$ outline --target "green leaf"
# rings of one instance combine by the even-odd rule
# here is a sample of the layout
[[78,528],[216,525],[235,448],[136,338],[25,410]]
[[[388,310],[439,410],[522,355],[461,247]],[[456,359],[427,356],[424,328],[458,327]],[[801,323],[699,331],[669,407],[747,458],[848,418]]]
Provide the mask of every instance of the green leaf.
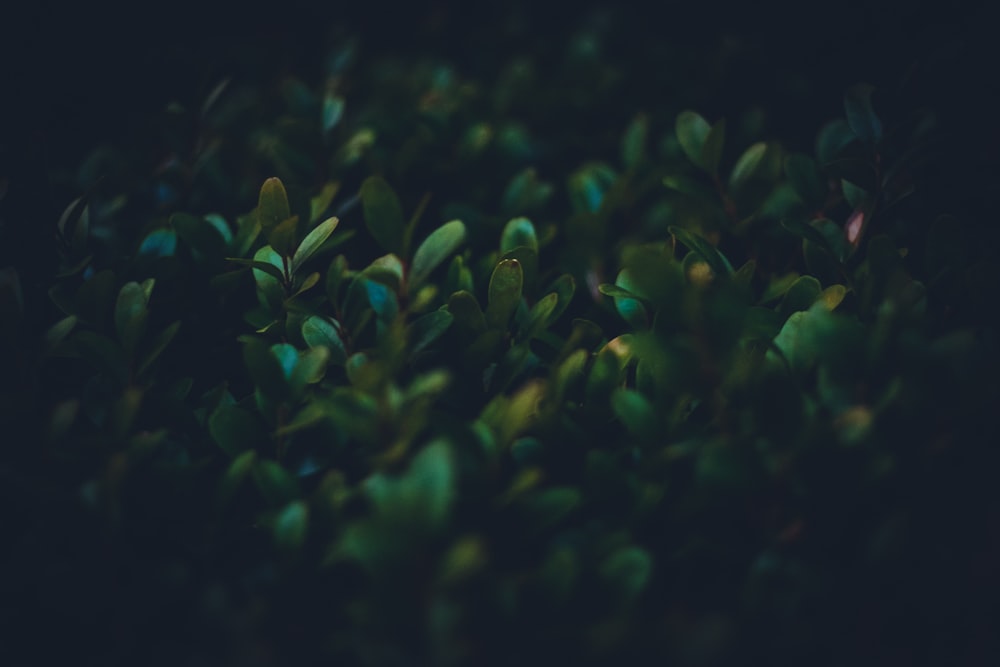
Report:
[[180,321],[175,321],[168,326],[153,337],[149,344],[147,349],[138,364],[136,374],[141,377],[162,353],[178,333],[181,323]]
[[153,230],[142,240],[136,254],[140,256],[157,257],[166,257],[173,256],[176,250],[177,240],[177,233],[172,229],[163,228]]
[[299,490],[297,481],[291,474],[276,462],[268,459],[257,460],[253,468],[252,473],[255,482],[261,493],[271,506],[282,506],[297,499],[299,495]]
[[415,455],[409,468],[402,476],[391,476],[381,473],[373,475],[364,484],[365,493],[370,499],[378,516],[392,520],[420,532],[433,531],[443,528],[449,516],[456,492],[456,471],[450,448],[444,440],[435,440]]
[[559,295],[555,293],[550,293],[536,302],[529,312],[526,320],[521,328],[519,340],[529,340],[539,335],[548,325],[559,300]]
[[243,483],[251,473],[257,461],[257,453],[252,450],[244,452],[232,461],[221,479],[217,495],[217,506],[220,510],[225,508],[232,500]]
[[686,156],[697,166],[705,168],[704,150],[709,134],[712,129],[708,122],[700,115],[693,111],[687,110],[680,113],[676,119],[675,130],[680,145]]
[[338,217],[331,217],[318,225],[308,233],[299,245],[295,252],[291,262],[291,270],[293,273],[314,255],[320,247],[331,235],[339,223]]
[[[280,281],[284,281],[284,276],[281,268],[271,263],[262,261],[239,258],[225,258],[229,261],[247,267],[251,267],[256,271],[261,271]],[[258,276],[255,272],[255,278]]]
[[647,115],[640,113],[630,123],[623,137],[621,147],[621,156],[623,164],[629,169],[634,169],[644,160],[649,131],[649,120]]
[[235,458],[243,452],[254,448],[261,440],[261,428],[256,416],[246,410],[235,405],[220,405],[212,413],[208,421],[208,429],[212,438],[228,456]]
[[285,506],[275,520],[274,529],[274,538],[278,547],[287,551],[299,551],[305,542],[308,530],[309,514],[308,505],[302,501],[294,501]]
[[768,148],[766,142],[757,142],[748,148],[740,157],[737,161],[731,173],[729,180],[729,184],[731,188],[738,188],[742,186],[756,175],[767,152]]
[[512,259],[499,261],[492,274],[488,290],[488,303],[485,315],[489,327],[504,329],[521,300],[524,275],[519,261]]
[[212,224],[205,220],[189,214],[177,213],[170,217],[170,223],[176,232],[177,236],[191,248],[196,258],[215,260],[224,254],[225,246],[225,240],[218,230]]
[[790,286],[778,308],[778,313],[785,318],[795,311],[808,310],[819,297],[822,291],[821,283],[812,276],[801,276]]
[[858,138],[864,142],[870,144],[878,143],[882,136],[882,125],[872,106],[871,98],[875,88],[867,84],[857,84],[847,91],[844,102],[847,122],[851,129]]
[[626,289],[616,284],[605,283],[598,285],[598,290],[601,294],[615,298],[623,298],[628,299],[641,300],[641,297]]
[[295,252],[297,244],[298,226],[299,220],[298,216],[292,216],[277,225],[267,233],[267,240],[269,245],[283,258],[291,258]]
[[466,227],[460,220],[453,220],[443,225],[430,234],[420,245],[414,254],[410,268],[408,279],[408,290],[412,295],[420,287],[438,265],[454,254],[465,241],[466,237]]
[[571,303],[575,293],[575,280],[571,274],[564,274],[550,284],[548,291],[557,293],[558,299],[557,303],[551,313],[547,324],[551,325],[564,313]]
[[411,354],[417,354],[439,338],[451,325],[455,318],[449,310],[439,309],[426,314],[416,319],[408,326],[406,336],[410,346]]
[[324,184],[318,194],[310,199],[310,223],[316,223],[326,213],[340,188],[340,183],[336,181],[331,181]]
[[367,296],[368,302],[379,321],[387,324],[394,320],[399,311],[398,300],[396,294],[389,287],[382,283],[374,280],[363,278],[361,282]]
[[500,249],[500,253],[505,253],[510,251],[517,247],[522,246],[528,247],[537,253],[539,249],[539,244],[534,226],[528,218],[522,217],[518,217],[510,220],[505,226],[501,234]]
[[257,338],[251,338],[244,345],[243,353],[244,359],[252,380],[263,396],[279,402],[289,395],[289,388],[284,368],[272,351],[263,341]]
[[868,208],[870,203],[871,197],[865,189],[847,180],[842,180],[841,183],[843,195],[852,208],[856,210],[864,210]]
[[303,322],[301,332],[306,344],[311,348],[322,346],[326,347],[330,352],[330,363],[342,365],[346,362],[347,356],[346,346],[341,335],[339,326],[324,317],[318,316],[310,316]]
[[616,551],[602,563],[600,569],[602,576],[614,586],[621,600],[627,604],[633,603],[647,586],[652,574],[655,562],[649,552],[639,547],[631,546],[622,548]]
[[838,159],[846,147],[855,142],[857,138],[846,121],[838,119],[829,123],[823,127],[817,137],[816,154],[821,164],[828,165]]
[[453,293],[449,299],[448,309],[459,325],[476,335],[482,334],[487,329],[487,322],[482,310],[474,296],[470,292],[462,290]]
[[388,286],[394,291],[398,291],[403,281],[403,277],[405,270],[402,261],[394,254],[390,253],[377,258],[370,263],[362,272],[364,276],[382,283]]
[[616,415],[629,432],[636,437],[646,441],[654,439],[660,432],[659,420],[654,406],[641,393],[617,387],[611,394],[611,406]]
[[722,253],[709,242],[700,236],[679,227],[671,226],[667,230],[690,249],[701,257],[712,269],[718,275],[730,275],[734,272],[732,266]]
[[784,162],[784,171],[792,187],[805,204],[808,209],[815,209],[821,207],[825,202],[829,189],[827,181],[815,160],[807,155],[799,153],[794,153],[787,156]]
[[306,386],[310,384],[316,384],[322,381],[331,355],[331,350],[325,346],[318,346],[297,354],[297,358],[288,380],[293,396],[299,396]]
[[724,146],[726,124],[725,119],[721,119],[713,125],[705,141],[702,158],[703,160],[703,167],[707,172],[713,176],[717,176]]
[[360,191],[365,221],[371,235],[383,250],[403,257],[407,254],[404,245],[405,231],[405,222],[401,203],[392,188],[380,176],[371,176],[363,182]]
[[256,214],[261,230],[267,235],[280,224],[292,217],[286,190],[281,180],[275,177],[267,179],[261,187]]
[[105,335],[89,331],[79,331],[72,337],[73,344],[79,355],[121,386],[125,386],[128,382],[128,369],[125,357],[121,348],[115,341]]
[[138,341],[144,332],[148,315],[146,294],[142,287],[137,282],[128,282],[121,288],[115,307],[114,317],[116,329],[123,348],[127,356],[131,357],[134,353]]
[[75,300],[75,313],[83,322],[102,328],[106,323],[114,305],[115,297],[115,274],[109,270],[102,270],[92,276],[80,287]]

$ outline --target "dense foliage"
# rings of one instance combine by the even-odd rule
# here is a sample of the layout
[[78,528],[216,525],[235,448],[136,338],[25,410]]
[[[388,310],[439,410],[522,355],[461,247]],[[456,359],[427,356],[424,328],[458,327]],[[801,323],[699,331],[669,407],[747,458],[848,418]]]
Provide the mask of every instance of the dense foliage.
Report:
[[974,222],[951,215],[932,178],[941,132],[926,109],[880,110],[878,89],[853,85],[810,145],[789,147],[767,134],[761,108],[706,119],[678,96],[623,113],[607,95],[627,72],[604,62],[596,39],[584,32],[570,40],[556,65],[518,56],[484,79],[440,59],[366,58],[348,38],[331,50],[319,85],[287,75],[264,83],[224,80],[196,105],[169,107],[145,145],[101,148],[79,168],[80,195],[54,224],[48,304],[26,303],[18,269],[1,272],[4,443],[1,493],[11,508],[2,577],[2,625],[21,664],[46,664],[69,649],[87,664],[314,664],[425,665],[657,662],[691,665],[983,660],[992,646],[988,586],[995,583],[997,503],[988,496],[997,428],[983,417],[1000,399],[993,309],[999,267]]

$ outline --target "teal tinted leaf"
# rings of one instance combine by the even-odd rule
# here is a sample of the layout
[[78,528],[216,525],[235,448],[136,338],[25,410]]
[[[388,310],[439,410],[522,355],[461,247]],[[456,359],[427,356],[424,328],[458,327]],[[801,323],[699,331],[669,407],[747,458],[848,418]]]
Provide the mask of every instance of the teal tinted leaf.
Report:
[[854,134],[865,143],[876,143],[881,140],[882,132],[882,125],[872,106],[871,96],[875,90],[873,86],[866,84],[857,84],[847,91],[844,102],[847,122]]
[[815,160],[805,154],[795,153],[787,156],[784,162],[784,171],[792,187],[808,208],[813,209],[820,207],[825,203],[829,188],[827,181]]
[[268,459],[257,460],[252,471],[253,479],[262,495],[271,506],[280,506],[298,499],[299,494],[298,483],[291,473],[286,470],[276,462]]
[[320,247],[331,235],[339,223],[338,217],[331,217],[318,225],[308,233],[296,249],[291,262],[291,269],[293,273],[314,255]]
[[310,316],[303,323],[301,331],[304,340],[310,348],[325,346],[330,352],[330,364],[343,365],[347,358],[346,346],[340,332],[340,327],[326,318],[318,316]]
[[510,220],[505,226],[501,234],[500,249],[501,253],[505,253],[519,246],[525,246],[532,249],[537,253],[539,249],[538,240],[534,226],[528,218],[522,217],[518,217]]
[[534,304],[528,314],[527,320],[523,324],[519,338],[522,340],[529,340],[540,334],[548,325],[551,320],[554,311],[559,301],[559,296],[555,293],[549,293]]
[[278,361],[284,376],[287,380],[293,371],[298,360],[299,353],[295,346],[288,343],[279,343],[271,346],[271,352]]
[[621,156],[623,164],[630,169],[634,169],[641,163],[645,156],[646,146],[648,142],[649,126],[649,120],[647,114],[638,114],[629,125],[623,137],[621,147]]
[[712,128],[706,120],[696,112],[688,110],[680,113],[676,119],[675,130],[678,141],[686,156],[696,165],[705,168],[704,150],[709,134]]
[[[231,246],[234,239],[233,232],[228,222],[220,214],[206,214],[203,219],[206,223],[218,233],[223,240],[225,248]],[[212,256],[218,256],[221,252],[216,254]]]
[[380,176],[372,176],[364,181],[360,191],[365,221],[370,233],[377,243],[386,251],[401,256],[405,256],[404,240],[405,234],[405,222],[401,203],[392,188]]
[[569,195],[575,211],[591,213],[598,213],[604,204],[606,196],[611,189],[617,178],[615,171],[609,165],[599,162],[591,162],[581,167],[572,173],[568,180]]
[[748,148],[740,157],[734,166],[729,179],[729,185],[733,188],[739,188],[757,175],[768,148],[766,142],[757,142]]
[[145,352],[140,358],[136,373],[140,376],[146,372],[167,347],[176,335],[179,330],[181,322],[176,320],[154,336],[149,343]]
[[151,231],[141,242],[137,252],[138,256],[159,257],[166,257],[173,256],[176,250],[177,240],[176,232],[172,229],[162,228]]
[[384,323],[388,323],[394,320],[399,310],[396,294],[385,284],[369,279],[363,279],[362,282],[368,301],[378,320]]
[[602,293],[611,296],[615,299],[615,308],[619,315],[635,329],[644,329],[648,327],[651,321],[650,314],[646,304],[641,296],[636,293],[638,291],[633,283],[631,271],[627,268],[623,268],[617,275],[615,285],[603,285],[598,288]]
[[611,395],[611,404],[615,414],[630,433],[636,437],[645,440],[651,440],[659,434],[659,420],[654,407],[644,395],[634,391],[618,388]]
[[425,349],[447,331],[454,320],[452,313],[447,310],[442,309],[430,312],[414,320],[407,328],[407,336],[412,354],[416,354]]
[[823,127],[817,137],[816,154],[821,164],[828,165],[839,157],[846,147],[857,140],[857,138],[847,122],[842,119],[838,119],[829,123]]
[[116,329],[123,348],[127,355],[131,356],[139,339],[144,331],[148,314],[147,309],[147,296],[141,285],[135,282],[129,282],[124,285],[120,291],[115,308],[114,317]]
[[246,451],[255,447],[260,441],[261,428],[255,415],[235,405],[221,405],[212,412],[208,422],[208,427],[211,437],[227,455],[234,458]]
[[645,550],[639,547],[633,546],[619,549],[603,562],[600,569],[602,575],[616,590],[622,601],[628,604],[634,602],[646,587],[652,575],[654,563],[652,556]]
[[298,226],[299,220],[298,216],[292,216],[281,222],[267,233],[267,240],[269,245],[281,256],[287,258],[292,257],[296,249],[297,244]]
[[261,187],[256,214],[261,230],[267,235],[281,223],[292,217],[286,190],[281,180],[275,177],[267,179]]
[[712,269],[718,275],[730,275],[734,272],[732,266],[722,253],[709,242],[700,236],[679,227],[671,226],[667,230],[691,250],[699,255]]
[[332,94],[328,94],[324,96],[322,108],[322,130],[324,135],[327,135],[337,124],[343,116],[345,105],[344,99],[340,96]]
[[449,299],[448,309],[460,326],[477,335],[483,333],[487,326],[486,319],[482,310],[474,296],[469,292],[463,290],[455,292]]
[[713,176],[717,176],[724,146],[726,124],[725,119],[721,119],[712,126],[710,131],[706,138],[703,150],[702,160],[704,169]]
[[523,283],[523,274],[520,262],[513,259],[499,261],[492,274],[488,290],[488,303],[485,315],[488,325],[495,328],[505,328],[521,299]]
[[298,551],[305,542],[308,530],[309,514],[308,505],[302,501],[295,501],[288,504],[277,516],[273,529],[275,541],[279,548],[289,551]]
[[79,331],[72,337],[73,344],[81,358],[89,362],[98,370],[122,386],[128,384],[128,370],[125,356],[121,347],[113,340],[105,335],[89,331]]
[[286,374],[282,364],[263,341],[257,338],[252,338],[244,344],[243,354],[244,360],[252,380],[262,395],[273,400],[281,400],[287,397],[289,388],[286,378]]
[[408,291],[414,294],[430,275],[432,271],[446,259],[454,254],[465,241],[466,237],[466,227],[460,220],[453,220],[443,225],[430,234],[418,247],[413,257],[408,278]]

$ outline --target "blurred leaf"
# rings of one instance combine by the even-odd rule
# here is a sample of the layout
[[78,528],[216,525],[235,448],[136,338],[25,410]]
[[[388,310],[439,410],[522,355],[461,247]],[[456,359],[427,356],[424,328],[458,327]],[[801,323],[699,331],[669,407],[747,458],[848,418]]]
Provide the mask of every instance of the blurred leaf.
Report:
[[288,504],[275,519],[274,532],[275,541],[279,548],[289,551],[298,551],[305,542],[308,530],[309,516],[309,507],[304,501],[295,501]]
[[634,602],[646,587],[652,575],[654,565],[654,561],[650,553],[639,547],[631,546],[617,550],[601,564],[601,575],[615,587],[623,602],[627,604]]
[[611,395],[611,405],[616,415],[629,432],[636,437],[646,441],[654,439],[660,432],[659,420],[654,407],[642,394],[634,391],[618,388]]
[[275,177],[267,179],[261,187],[256,214],[261,229],[265,235],[269,235],[275,227],[292,217],[286,191],[281,180]]
[[119,345],[113,340],[108,337],[98,333],[89,331],[78,331],[71,339],[79,355],[121,386],[128,385],[128,368],[124,353]]
[[278,359],[264,342],[257,338],[252,338],[244,344],[243,352],[244,360],[254,384],[264,396],[276,401],[282,400],[288,396],[289,388],[285,371]]
[[645,156],[646,146],[648,142],[649,126],[648,116],[644,114],[638,114],[628,126],[623,137],[621,147],[621,156],[623,164],[629,169],[634,169],[641,163]]
[[778,308],[778,313],[783,316],[787,316],[794,312],[808,309],[819,297],[822,291],[821,285],[817,279],[811,276],[801,276],[790,286]]
[[509,259],[500,261],[495,267],[489,284],[487,309],[485,314],[488,325],[497,328],[505,328],[521,299],[523,280],[523,273],[520,263],[516,260]]
[[331,357],[331,349],[325,346],[318,346],[297,354],[297,359],[288,380],[293,395],[299,395],[307,385],[319,383],[324,377],[327,365]]
[[457,291],[449,297],[448,309],[458,323],[466,329],[477,335],[481,334],[486,330],[487,322],[482,310],[474,296],[466,291]]
[[154,336],[146,347],[145,353],[139,357],[139,361],[136,367],[136,372],[137,376],[142,376],[152,365],[170,343],[179,331],[181,322],[176,320]]
[[680,145],[686,156],[696,165],[707,170],[705,159],[705,147],[710,132],[712,128],[706,120],[696,112],[688,110],[680,113],[676,119],[675,130]]
[[410,293],[414,293],[430,275],[433,270],[446,259],[455,253],[460,246],[466,241],[466,230],[464,224],[458,220],[453,220],[443,225],[430,234],[420,245],[414,254],[410,269],[408,280],[408,289]]
[[123,348],[128,357],[132,357],[139,339],[144,332],[148,315],[146,294],[142,287],[136,282],[129,282],[124,285],[120,291],[116,303],[114,317],[116,329]]
[[281,506],[296,500],[299,495],[298,483],[295,478],[278,463],[268,459],[259,459],[252,468],[253,478],[258,488],[265,499],[272,507]]
[[251,449],[241,454],[232,461],[223,475],[219,485],[217,497],[217,505],[221,510],[228,506],[245,480],[249,477],[257,462],[257,453]]
[[822,128],[817,138],[816,154],[821,165],[827,165],[838,159],[846,147],[858,139],[847,122],[842,119],[838,119],[829,123]]
[[142,241],[137,251],[138,256],[161,257],[168,257],[173,256],[176,250],[177,240],[177,234],[173,229],[165,228],[152,230]]
[[405,222],[401,203],[392,188],[380,176],[371,176],[363,182],[360,192],[366,225],[375,241],[386,251],[402,257],[406,257],[406,250],[404,246]]
[[276,266],[272,263],[262,261],[239,258],[226,258],[228,261],[245,266],[251,267],[256,271],[261,271],[280,281],[284,281],[284,276],[281,268]]
[[726,126],[725,119],[720,119],[711,128],[705,140],[702,157],[703,168],[714,177],[718,176],[719,166],[724,148],[725,132]]
[[536,302],[529,312],[528,317],[521,329],[519,339],[524,340],[529,340],[535,337],[543,331],[551,320],[551,317],[559,300],[559,296],[555,293],[550,293]]
[[204,219],[184,213],[176,213],[170,217],[170,223],[176,233],[194,252],[195,256],[201,259],[216,259],[223,255],[226,244],[225,239],[216,227]]
[[435,440],[415,455],[407,471],[401,476],[391,476],[379,473],[372,476],[364,483],[365,494],[371,499],[377,515],[407,522],[412,529],[436,531],[443,528],[448,518],[455,495],[456,473],[449,445],[443,440]]
[[784,166],[785,174],[795,191],[809,209],[814,209],[824,205],[829,189],[827,182],[816,161],[804,154],[794,153],[785,157]]
[[740,157],[734,166],[729,179],[729,184],[731,188],[738,188],[744,185],[748,181],[755,177],[767,152],[769,146],[764,142],[757,142],[748,148]]
[[537,253],[539,249],[538,241],[534,226],[528,218],[522,217],[518,217],[510,220],[505,226],[501,235],[500,248],[500,253],[505,253],[512,250],[517,247],[522,246],[528,247]]
[[549,285],[548,291],[556,293],[558,299],[556,304],[551,313],[547,324],[551,325],[564,313],[571,303],[575,293],[576,285],[575,280],[571,274],[563,274]]
[[291,258],[296,251],[299,219],[298,216],[293,216],[281,222],[267,233],[268,244],[283,258]]
[[213,439],[227,455],[233,458],[248,450],[252,449],[261,442],[261,430],[258,421],[254,415],[236,405],[220,405],[210,416],[208,422],[208,429]]
[[868,144],[878,143],[881,139],[882,133],[882,125],[872,106],[871,99],[874,90],[873,86],[866,84],[857,84],[847,91],[844,101],[847,122],[851,129],[859,139]]
[[448,310],[443,309],[433,311],[414,320],[409,326],[407,332],[407,338],[412,354],[417,354],[439,338],[451,325],[454,320],[454,315]]
[[307,234],[295,251],[291,263],[291,270],[293,273],[314,255],[319,248],[330,236],[336,228],[339,222],[338,217],[331,217],[318,225]]

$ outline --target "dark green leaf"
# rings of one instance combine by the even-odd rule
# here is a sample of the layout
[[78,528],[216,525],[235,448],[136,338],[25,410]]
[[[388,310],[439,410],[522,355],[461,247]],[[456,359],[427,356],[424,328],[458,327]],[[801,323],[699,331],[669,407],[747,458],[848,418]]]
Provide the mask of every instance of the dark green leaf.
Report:
[[784,171],[793,188],[808,208],[813,209],[821,207],[825,202],[829,189],[827,181],[815,160],[808,156],[800,153],[794,153],[787,156],[784,162]]
[[245,266],[251,267],[256,271],[261,271],[271,276],[279,281],[283,281],[284,277],[282,269],[269,262],[239,258],[226,258],[228,261]]
[[98,333],[89,331],[78,331],[71,339],[79,355],[93,365],[100,371],[120,385],[125,386],[128,382],[128,371],[126,359],[122,349],[117,343],[108,337]]
[[731,173],[729,180],[730,187],[734,189],[742,187],[746,182],[754,178],[759,170],[768,148],[766,142],[757,142],[748,148],[740,157],[737,161]]
[[676,119],[675,130],[680,145],[686,156],[697,166],[705,168],[705,158],[704,149],[710,132],[712,128],[706,120],[696,112],[688,110],[680,113]]
[[170,217],[170,223],[178,235],[193,251],[196,257],[200,259],[210,259],[214,260],[222,256],[226,245],[225,240],[218,230],[212,224],[201,218],[186,213],[176,213]]
[[725,119],[721,119],[713,125],[705,140],[702,157],[703,166],[706,171],[713,176],[717,176],[724,146],[726,124]]
[[529,340],[540,334],[548,325],[559,300],[558,294],[554,293],[550,293],[535,303],[529,312],[527,319],[521,328],[521,332],[519,338],[522,340]]
[[285,371],[282,365],[269,347],[261,340],[257,338],[252,338],[244,344],[243,354],[244,360],[252,380],[262,395],[273,400],[279,401],[288,396],[289,389]]
[[325,346],[318,346],[297,354],[297,358],[288,380],[293,396],[299,396],[306,386],[310,384],[316,384],[322,381],[329,361],[331,357],[331,349]]
[[840,157],[846,147],[856,141],[856,137],[847,122],[842,119],[838,119],[829,123],[822,128],[817,138],[816,153],[821,165],[828,165]]
[[280,179],[273,177],[267,179],[261,187],[256,214],[261,230],[267,235],[281,223],[292,217],[287,194],[284,186]]
[[455,253],[460,246],[466,241],[466,227],[460,220],[453,220],[443,225],[430,234],[420,245],[414,254],[408,278],[408,291],[412,294],[419,288],[430,275],[432,271],[446,259]]
[[312,347],[325,346],[330,352],[330,362],[342,366],[347,360],[346,346],[340,333],[339,326],[323,317],[317,316],[311,316],[303,322],[301,332],[306,344]]
[[275,541],[279,548],[289,551],[297,551],[303,546],[308,532],[309,512],[308,505],[302,501],[295,501],[290,503],[280,512],[275,521],[274,530]]
[[616,415],[631,434],[643,440],[653,440],[660,432],[659,421],[654,406],[641,394],[634,391],[618,388],[611,395],[611,405]]
[[235,405],[220,405],[210,416],[208,422],[209,432],[214,440],[228,456],[235,458],[243,452],[254,448],[260,441],[261,428],[255,415]]
[[504,329],[521,300],[524,275],[519,261],[512,259],[508,259],[499,261],[492,274],[488,290],[488,303],[485,315],[489,327]]
[[296,251],[299,219],[298,216],[292,216],[277,225],[267,233],[267,240],[269,245],[283,258],[291,258]]
[[459,325],[477,335],[481,334],[486,330],[487,324],[482,310],[474,296],[468,291],[456,291],[449,299],[448,309]]
[[404,246],[405,224],[402,207],[396,194],[388,184],[380,176],[371,176],[363,182],[360,192],[366,225],[375,241],[386,251],[402,257],[406,254]]
[[257,460],[252,471],[254,480],[261,493],[271,506],[280,506],[298,499],[299,494],[298,483],[292,475],[276,462],[268,459]]
[[778,308],[778,313],[785,318],[794,312],[809,309],[821,294],[822,288],[818,280],[811,276],[801,276],[790,286]]
[[154,336],[148,345],[145,354],[141,357],[137,367],[137,375],[142,376],[166,348],[176,335],[179,330],[181,322],[176,320]]
[[627,604],[634,602],[646,587],[652,575],[654,564],[653,557],[644,549],[634,546],[619,549],[603,562],[600,569],[602,576],[614,586],[621,600]]
[[318,225],[308,233],[299,245],[295,252],[291,262],[291,270],[293,273],[314,255],[320,247],[332,234],[339,222],[338,217],[331,217]]
[[691,250],[699,255],[712,269],[716,273],[720,275],[730,275],[734,272],[731,264],[717,248],[700,236],[682,228],[671,226],[667,230]]
[[417,354],[440,337],[451,325],[454,320],[452,313],[447,310],[442,309],[430,312],[414,320],[407,329],[407,338],[412,354]]
[[645,156],[646,146],[648,142],[649,126],[649,120],[647,114],[638,114],[632,121],[626,130],[622,140],[621,151],[621,158],[626,168],[634,169],[641,163]]
[[114,318],[117,332],[123,348],[127,356],[132,356],[139,339],[144,331],[148,315],[146,294],[142,287],[137,282],[129,282],[124,285],[120,291],[115,308]]
[[551,314],[547,324],[550,325],[556,321],[565,311],[571,303],[575,293],[575,280],[571,274],[564,274],[550,284],[548,291],[555,292],[558,297],[557,303]]

